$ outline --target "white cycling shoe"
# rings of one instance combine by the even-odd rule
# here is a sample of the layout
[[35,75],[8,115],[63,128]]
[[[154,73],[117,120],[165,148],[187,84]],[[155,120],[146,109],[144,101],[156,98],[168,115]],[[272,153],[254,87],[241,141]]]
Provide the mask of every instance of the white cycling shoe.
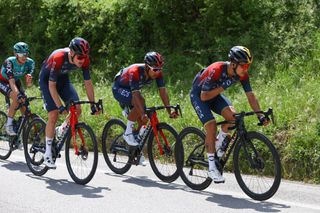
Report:
[[212,179],[214,182],[215,183],[224,183],[225,181],[225,179],[217,169],[210,171],[208,171],[208,177]]
[[43,163],[44,165],[51,169],[56,169],[56,167],[55,163],[52,158],[52,156],[49,156],[43,155],[44,162]]

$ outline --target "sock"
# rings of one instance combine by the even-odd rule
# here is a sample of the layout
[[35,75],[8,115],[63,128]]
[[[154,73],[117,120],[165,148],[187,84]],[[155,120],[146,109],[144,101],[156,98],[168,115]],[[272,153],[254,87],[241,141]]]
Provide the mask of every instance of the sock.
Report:
[[52,144],[53,138],[46,137],[46,147],[45,156],[52,156]]
[[128,120],[126,129],[125,133],[126,135],[131,134],[132,134],[133,128],[135,122],[133,121]]
[[214,153],[207,153],[209,166],[209,171],[217,170],[216,169],[216,167],[214,159]]
[[12,117],[8,117],[7,124],[7,126],[9,126],[13,124],[13,118]]

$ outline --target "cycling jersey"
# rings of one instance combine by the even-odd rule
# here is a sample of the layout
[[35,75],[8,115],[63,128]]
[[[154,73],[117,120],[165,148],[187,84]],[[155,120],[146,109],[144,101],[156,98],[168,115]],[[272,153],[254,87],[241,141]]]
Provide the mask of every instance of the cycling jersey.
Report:
[[17,58],[14,56],[7,58],[4,62],[1,68],[0,79],[0,80],[4,82],[8,82],[10,79],[14,79],[17,80],[21,78],[27,74],[32,74],[34,71],[35,66],[35,62],[30,58],[27,58],[26,62],[23,64],[19,64]]
[[[50,93],[49,88],[49,81],[56,82],[57,91],[62,100],[66,103],[72,100],[75,101],[79,100],[79,97],[76,91],[69,78],[68,72],[69,73],[78,68],[76,65],[70,63],[68,57],[69,48],[59,49],[52,52],[50,56],[46,59],[42,65],[39,78],[39,83],[45,105],[47,112],[58,109]],[[82,68],[81,67],[84,80],[90,80],[90,76],[89,69],[90,61],[88,56],[84,62]]]
[[206,101],[202,101],[200,97],[201,91],[209,91],[219,87],[223,87],[225,89],[235,83],[240,81],[245,92],[249,92],[252,91],[249,80],[248,74],[242,77],[237,76],[233,77],[228,77],[227,70],[229,62],[217,62],[212,64],[205,69],[201,70],[196,76],[193,81],[192,89],[190,93],[190,97],[191,103],[199,118],[203,125],[216,118],[212,115],[212,111],[220,115],[225,107],[232,106],[231,102],[222,94],[220,94],[215,97],[211,99]]
[[[42,65],[40,76],[41,76],[40,81],[42,80],[47,81],[52,81],[56,82],[60,77],[69,73],[79,68],[75,65],[70,63],[68,57],[69,48],[64,48],[62,49],[58,49],[51,53],[51,55],[46,59]],[[82,71],[84,79],[85,80],[90,80],[90,73],[89,71],[90,61],[89,57],[87,57],[84,62],[82,67]]]
[[[151,84],[153,80],[154,79],[148,78],[150,79],[146,80],[146,76],[144,71],[145,69],[145,64],[134,64],[130,66],[119,71],[115,77],[115,82],[120,86],[118,87],[127,88],[131,90],[131,91],[140,90],[144,85]],[[165,84],[163,78],[162,72],[161,71],[156,79],[155,78],[158,87],[160,88],[165,86]]]
[[[120,106],[126,106],[133,107],[132,104],[132,92],[135,91],[140,90],[144,85],[151,84],[153,80],[153,79],[149,78],[151,79],[146,80],[145,69],[145,64],[134,64],[130,66],[119,71],[115,77],[115,80],[113,85],[112,88],[113,95],[116,100],[120,103]],[[162,72],[160,72],[158,76],[155,80],[159,88],[164,87],[165,85],[163,78]]]
[[248,74],[242,77],[237,76],[231,77],[228,76],[227,71],[228,63],[230,62],[217,62],[212,64],[205,69],[201,70],[196,76],[193,81],[193,85],[192,89],[196,91],[200,94],[201,91],[209,91],[222,86],[223,87],[228,87],[237,82],[240,81],[245,92],[249,92],[252,91],[250,83]]

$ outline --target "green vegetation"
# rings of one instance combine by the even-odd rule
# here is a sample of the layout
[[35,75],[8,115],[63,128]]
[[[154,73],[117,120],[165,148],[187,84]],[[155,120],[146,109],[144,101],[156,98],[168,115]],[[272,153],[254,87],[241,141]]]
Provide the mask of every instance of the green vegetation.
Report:
[[[319,28],[320,18],[320,3],[316,0],[297,1],[293,0],[247,0],[243,1],[231,0],[114,0],[49,0],[32,0],[25,2],[14,0],[0,0],[0,55],[2,59],[12,54],[12,45],[20,39],[30,44],[33,58],[37,61],[36,79],[42,62],[54,49],[67,46],[72,37],[81,36],[89,41],[92,48],[91,57],[93,66],[92,73],[95,84],[97,98],[103,98],[106,114],[96,117],[89,115],[89,108],[84,108],[83,119],[94,127],[97,137],[101,137],[103,126],[110,117],[121,117],[121,111],[111,94],[111,82],[114,75],[119,69],[132,63],[141,62],[146,51],[157,50],[166,57],[165,76],[172,103],[180,103],[183,108],[183,118],[171,121],[165,113],[159,113],[160,120],[169,121],[178,131],[187,126],[201,126],[189,101],[188,93],[194,76],[199,70],[215,61],[226,60],[228,51],[232,46],[240,44],[249,47],[254,56],[254,62],[250,70],[252,86],[263,108],[273,107],[277,123],[265,128],[256,126],[256,121],[254,117],[247,120],[248,128],[262,131],[272,138],[281,155],[284,178],[320,183],[320,100],[319,96],[320,38]],[[227,90],[226,94],[238,111],[250,110],[240,85]],[[155,87],[143,90],[148,105],[161,104]],[[81,97],[86,98],[81,81],[82,77],[79,73],[73,73],[72,76]],[[34,111],[46,116],[41,104],[32,105]],[[39,94],[35,86],[26,93],[31,94]]]

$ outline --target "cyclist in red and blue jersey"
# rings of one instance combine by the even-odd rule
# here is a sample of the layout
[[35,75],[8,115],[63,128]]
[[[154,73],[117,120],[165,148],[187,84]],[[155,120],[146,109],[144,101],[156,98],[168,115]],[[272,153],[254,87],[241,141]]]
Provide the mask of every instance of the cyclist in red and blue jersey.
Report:
[[20,79],[25,77],[27,86],[32,86],[32,73],[34,72],[35,64],[33,59],[29,58],[30,52],[28,44],[22,42],[18,42],[13,46],[14,54],[16,56],[12,56],[6,59],[2,65],[1,69],[0,78],[0,91],[6,98],[7,104],[11,103],[10,102],[9,98],[12,98],[12,102],[9,107],[8,114],[8,118],[6,126],[6,131],[8,135],[12,136],[16,135],[13,125],[13,118],[16,112],[16,108],[18,107],[18,104],[24,101],[25,95],[23,87],[22,87]]
[[[76,37],[70,41],[69,47],[55,50],[51,54],[43,63],[41,69],[39,79],[39,83],[46,109],[48,112],[48,121],[46,127],[46,151],[44,155],[44,164],[50,168],[57,168],[52,158],[51,148],[54,135],[55,135],[55,127],[59,114],[68,114],[60,99],[60,98],[66,103],[79,100],[79,97],[69,78],[69,73],[81,67],[84,80],[84,83],[89,101],[95,101],[93,85],[90,76],[90,65],[89,52],[90,48],[89,44],[84,38]],[[98,114],[100,110],[95,105],[91,105],[91,109],[93,113]],[[79,104],[77,110],[78,115],[82,112]],[[61,130],[57,127],[57,134]],[[63,124],[64,127],[67,124]]]
[[[129,145],[133,146],[137,146],[138,144],[133,135],[133,125],[137,120],[140,127],[142,123],[146,123],[148,118],[145,113],[145,100],[142,96],[140,91],[145,85],[150,84],[155,80],[157,85],[159,89],[160,96],[164,105],[166,106],[170,105],[169,101],[169,97],[164,82],[162,69],[164,64],[164,60],[160,54],[156,52],[148,52],[144,58],[144,63],[134,64],[121,70],[116,74],[112,90],[115,98],[123,109],[127,108],[131,109],[127,117],[128,119],[126,130],[123,136],[125,140]],[[176,118],[177,114],[168,109],[169,116],[172,118]]]
[[[218,136],[216,138],[217,126],[212,111],[222,116],[227,120],[234,120],[233,114],[237,112],[236,111],[229,100],[221,93],[235,83],[240,82],[246,94],[249,104],[254,111],[260,111],[260,106],[252,90],[249,80],[248,70],[253,58],[248,48],[241,46],[233,46],[228,54],[230,61],[224,62],[216,62],[199,72],[194,79],[192,89],[190,95],[191,102],[199,118],[204,126],[206,133],[205,144],[206,144],[209,166],[208,176],[216,183],[221,183],[225,181],[224,178],[216,167],[215,162],[215,152],[218,158],[220,157],[225,153],[220,149],[223,141],[228,134],[228,127],[231,125],[224,125],[222,126]],[[258,114],[259,121],[265,125],[269,124],[269,120],[265,118],[263,114]]]

